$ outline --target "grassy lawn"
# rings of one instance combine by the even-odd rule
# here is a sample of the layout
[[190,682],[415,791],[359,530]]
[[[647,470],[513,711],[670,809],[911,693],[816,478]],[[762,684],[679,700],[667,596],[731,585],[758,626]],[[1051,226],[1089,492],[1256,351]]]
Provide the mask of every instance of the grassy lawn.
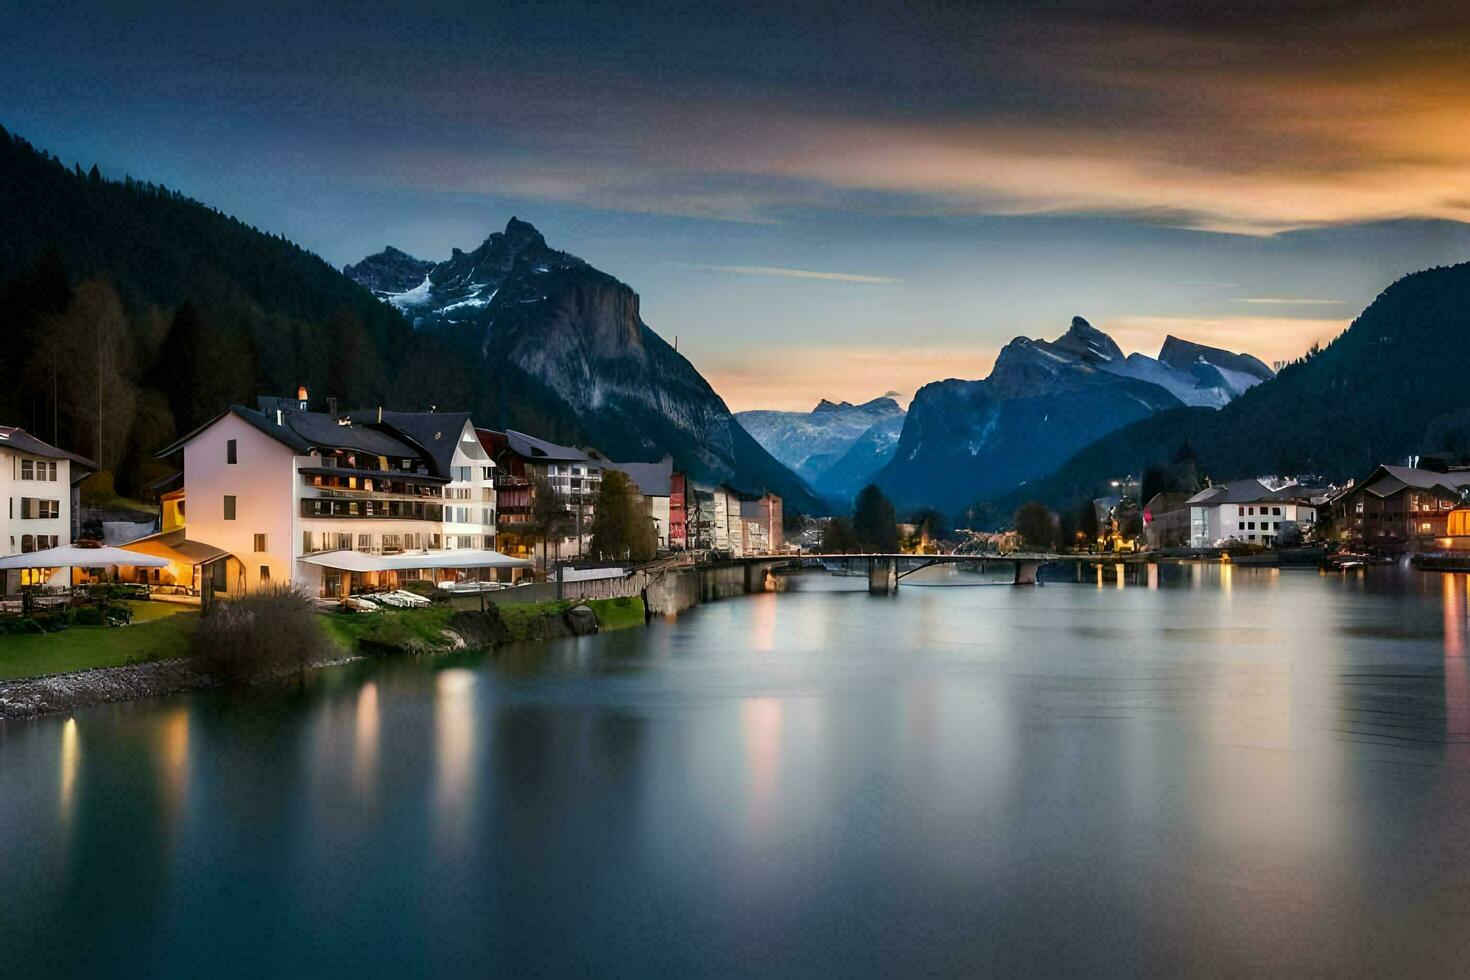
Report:
[[[555,600],[547,602],[527,603],[500,603],[497,607],[503,620],[516,637],[535,635],[534,622],[547,615],[564,612],[575,604],[570,600]],[[585,604],[593,610],[597,618],[600,629],[605,631],[644,625],[644,605],[641,598],[620,598],[616,599],[588,600]]]
[[134,613],[134,624],[126,627],[74,626],[61,632],[42,635],[0,635],[0,680],[66,672],[183,656],[199,617],[198,609],[173,603],[151,602],[128,602]]
[[[473,597],[472,604],[460,602],[466,597],[457,597],[451,605],[403,611],[392,610],[362,614],[331,614],[323,617],[325,631],[332,642],[345,653],[355,652],[361,639],[403,648],[433,649],[447,646],[441,632],[458,608],[479,611],[478,597]],[[574,605],[571,600],[544,602],[500,603],[495,606],[514,639],[534,639],[544,635],[540,623],[546,616],[562,613]],[[644,625],[644,606],[640,597],[587,601],[587,605],[593,610],[603,631]]]
[[444,629],[455,610],[447,605],[409,610],[387,610],[375,613],[349,614],[333,613],[323,616],[325,629],[330,639],[345,652],[354,652],[360,639],[396,646],[431,648],[441,648],[447,645],[440,631]]

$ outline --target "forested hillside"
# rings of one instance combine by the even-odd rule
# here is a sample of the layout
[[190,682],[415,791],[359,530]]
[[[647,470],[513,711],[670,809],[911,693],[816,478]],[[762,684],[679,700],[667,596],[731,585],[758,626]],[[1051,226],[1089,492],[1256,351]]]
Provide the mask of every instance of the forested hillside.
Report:
[[[0,419],[98,460],[125,494],[140,495],[166,469],[151,454],[233,402],[251,403],[257,394],[288,394],[302,385],[345,406],[469,410],[480,425],[520,428],[558,441],[595,446],[626,462],[672,454],[677,465],[697,478],[728,480],[748,490],[772,489],[788,498],[795,512],[818,507],[808,488],[747,437],[697,372],[637,319],[636,293],[584,264],[570,277],[539,276],[541,265],[525,271],[541,279],[537,301],[504,311],[496,330],[501,339],[522,334],[528,355],[513,363],[502,345],[457,322],[410,324],[399,311],[316,256],[280,236],[265,233],[162,186],[70,167],[0,128],[0,328],[5,339]],[[641,401],[634,412],[607,396],[634,363],[656,365],[633,378]],[[626,322],[593,317],[603,296],[619,299]],[[572,395],[559,389],[554,369],[578,372]],[[606,327],[601,349],[587,346],[589,331]]]

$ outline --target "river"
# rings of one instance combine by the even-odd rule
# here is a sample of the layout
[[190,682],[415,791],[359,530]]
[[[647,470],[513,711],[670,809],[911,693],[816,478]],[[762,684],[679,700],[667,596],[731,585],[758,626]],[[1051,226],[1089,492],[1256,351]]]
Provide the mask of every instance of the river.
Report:
[[0,726],[0,974],[194,976],[779,973],[855,976],[1021,972],[1459,972],[1470,957],[1470,590],[1464,575],[1429,576],[1388,568],[1341,575],[1197,565],[1096,573],[1036,587],[982,586],[952,569],[919,573],[891,597],[869,597],[863,580],[802,573],[782,592],[712,603],[642,629],[481,654],[357,663],[316,673],[303,689],[245,696],[207,692]]

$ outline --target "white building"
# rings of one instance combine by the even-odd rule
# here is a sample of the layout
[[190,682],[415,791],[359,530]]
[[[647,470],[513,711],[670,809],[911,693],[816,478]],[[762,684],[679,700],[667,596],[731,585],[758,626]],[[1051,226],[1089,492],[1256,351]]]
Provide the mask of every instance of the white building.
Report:
[[[19,428],[0,426],[0,496],[5,502],[5,509],[0,514],[0,554],[9,555],[27,553],[72,543],[75,531],[76,496],[74,487],[97,467],[92,461],[50,445]],[[20,585],[43,584],[31,581],[32,570],[0,571],[0,594],[14,592]],[[68,571],[55,572],[56,584],[66,584]]]
[[[451,578],[488,567],[473,561],[489,554],[495,543],[493,467],[467,415],[454,413],[395,413],[376,410],[364,416],[338,415],[303,410],[300,402],[262,398],[260,410],[235,406],[160,452],[160,457],[183,453],[182,490],[170,493],[167,510],[183,519],[165,521],[163,533],[128,544],[128,548],[173,559],[159,584],[175,584],[204,593],[235,596],[286,582],[325,597],[347,594],[351,588],[411,578]],[[403,565],[410,556],[426,557],[422,569]]]
[[1208,548],[1233,543],[1272,545],[1284,522],[1296,522],[1306,533],[1316,521],[1317,511],[1307,498],[1308,491],[1293,483],[1272,490],[1256,478],[1234,481],[1207,488],[1192,496],[1187,502],[1190,510],[1190,543],[1193,548]]

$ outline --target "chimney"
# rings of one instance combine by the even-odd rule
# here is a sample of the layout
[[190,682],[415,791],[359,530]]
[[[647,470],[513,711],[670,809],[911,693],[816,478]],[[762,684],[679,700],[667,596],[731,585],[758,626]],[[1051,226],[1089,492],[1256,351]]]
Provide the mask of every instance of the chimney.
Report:
[[329,397],[327,400],[328,403],[329,413],[335,419],[337,415],[337,401],[336,397]]
[[299,409],[303,411],[307,410],[308,404],[308,390],[305,385],[298,386],[297,397],[299,405]]

